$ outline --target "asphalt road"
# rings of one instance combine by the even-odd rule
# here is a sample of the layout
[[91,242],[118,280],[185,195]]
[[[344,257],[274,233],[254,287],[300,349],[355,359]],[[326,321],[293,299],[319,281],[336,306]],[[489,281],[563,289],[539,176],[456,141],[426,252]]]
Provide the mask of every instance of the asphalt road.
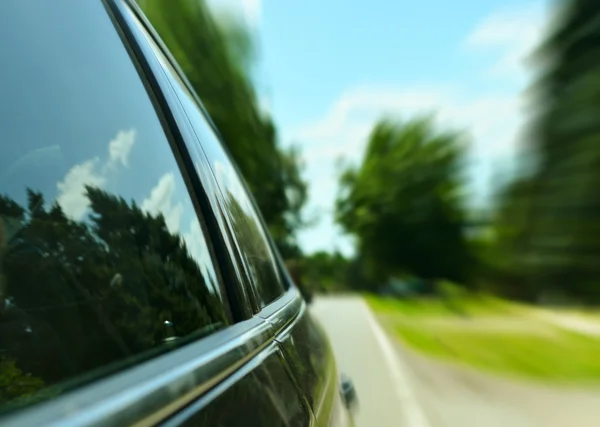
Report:
[[566,427],[595,427],[600,425],[600,391],[577,388],[556,388],[490,376],[475,370],[441,362],[418,355],[406,349],[385,334],[362,299],[355,296],[317,297],[310,310],[325,328],[331,340],[339,368],[354,380],[360,406],[355,416],[356,427]]

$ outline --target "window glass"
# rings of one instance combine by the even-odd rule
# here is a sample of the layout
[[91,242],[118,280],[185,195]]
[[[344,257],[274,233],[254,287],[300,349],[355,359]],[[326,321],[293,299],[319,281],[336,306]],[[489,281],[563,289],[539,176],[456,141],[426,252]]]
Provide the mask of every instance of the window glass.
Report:
[[239,174],[209,123],[184,82],[149,34],[145,33],[146,38],[152,46],[156,54],[180,99],[196,133],[209,160],[221,191],[225,197],[227,220],[233,231],[248,280],[253,287],[259,303],[262,307],[278,298],[284,293],[284,289],[277,265],[268,241],[267,232],[263,226],[254,204]]
[[0,69],[0,385],[0,409],[54,395],[83,378],[88,379],[224,327],[230,321],[220,283],[205,236],[178,165],[153,106],[134,65],[101,2],[71,1],[35,3],[12,0],[0,2],[0,54],[4,65]]

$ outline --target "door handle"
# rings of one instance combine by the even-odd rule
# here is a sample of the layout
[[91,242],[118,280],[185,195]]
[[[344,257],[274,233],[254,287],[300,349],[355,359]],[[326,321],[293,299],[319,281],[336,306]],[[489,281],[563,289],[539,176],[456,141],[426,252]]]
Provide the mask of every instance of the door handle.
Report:
[[353,411],[357,407],[358,401],[355,388],[353,383],[351,379],[346,375],[342,373],[340,381],[340,390],[344,403],[348,410]]

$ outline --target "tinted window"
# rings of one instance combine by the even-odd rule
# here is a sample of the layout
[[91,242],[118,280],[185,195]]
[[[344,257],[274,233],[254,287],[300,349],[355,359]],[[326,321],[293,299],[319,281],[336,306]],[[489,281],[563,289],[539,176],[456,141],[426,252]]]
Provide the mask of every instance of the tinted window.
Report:
[[150,355],[149,350],[161,351],[221,328],[229,322],[219,280],[203,230],[175,157],[141,79],[101,3],[75,0],[55,2],[0,1],[0,56],[4,62],[0,70],[0,340],[0,398],[1,404],[29,402],[37,396],[51,396],[68,387],[64,380],[88,378]]
[[243,266],[248,280],[253,287],[260,306],[263,307],[283,294],[284,288],[276,265],[275,258],[270,248],[266,232],[255,206],[242,179],[209,123],[189,90],[169,61],[147,33],[145,33],[179,97],[197,135],[211,163],[217,181],[221,191],[225,197],[227,220],[235,236]]

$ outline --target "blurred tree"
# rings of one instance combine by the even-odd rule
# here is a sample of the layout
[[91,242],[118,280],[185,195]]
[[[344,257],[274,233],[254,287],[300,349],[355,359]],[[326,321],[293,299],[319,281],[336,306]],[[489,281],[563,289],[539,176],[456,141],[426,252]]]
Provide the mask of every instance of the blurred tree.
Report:
[[552,28],[536,54],[544,67],[534,87],[539,110],[533,126],[535,130],[532,148],[536,155],[537,168],[526,196],[530,205],[520,245],[522,257],[514,268],[521,268],[530,273],[532,292],[558,291],[587,299],[600,300],[600,265],[597,260],[600,256],[600,194],[597,187],[600,182],[600,62],[596,53],[600,38],[600,8],[595,0],[571,0],[563,3]]
[[464,283],[466,276],[466,264],[469,259],[467,245],[463,237],[460,193],[461,185],[459,174],[463,143],[461,136],[457,133],[436,131],[430,118],[420,118],[400,124],[385,120],[379,122],[374,128],[370,136],[363,161],[359,168],[346,170],[341,177],[341,190],[336,204],[337,220],[346,230],[357,237],[360,264],[373,283],[381,283],[393,275],[409,273],[428,279],[443,278]]
[[305,282],[304,275],[304,263],[304,259],[300,260],[296,259],[289,259],[284,262],[290,277],[304,299],[307,303],[307,305],[311,303],[313,298],[315,289],[311,287],[307,287]]
[[347,279],[349,261],[343,255],[338,252],[331,253],[323,251],[319,251],[309,255],[305,256],[301,263],[303,280],[305,284],[311,292],[332,292],[342,290],[348,288]]
[[295,234],[302,224],[301,209],[306,199],[306,185],[300,175],[300,156],[297,149],[283,150],[278,146],[276,129],[270,117],[260,109],[250,76],[254,53],[251,37],[242,25],[232,20],[220,24],[216,22],[204,0],[140,0],[139,4],[177,61],[206,108],[220,133],[223,141],[232,155],[256,200],[259,208],[283,257],[288,258],[300,254]]
[[478,261],[475,265],[475,271],[482,286],[488,291],[511,298],[525,300],[533,300],[537,293],[536,282],[531,280],[531,275],[523,261],[525,244],[526,246],[531,204],[531,197],[533,182],[532,178],[523,176],[501,187],[496,197],[494,213],[491,223],[491,234],[471,241],[472,251],[477,257]]

